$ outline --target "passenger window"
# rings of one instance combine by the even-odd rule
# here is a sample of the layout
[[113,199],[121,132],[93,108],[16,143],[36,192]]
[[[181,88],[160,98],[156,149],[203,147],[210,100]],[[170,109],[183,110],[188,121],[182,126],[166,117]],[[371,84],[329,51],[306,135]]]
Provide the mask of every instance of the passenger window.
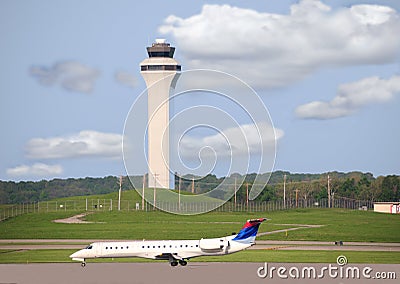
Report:
[[129,249],[129,246],[127,246],[126,249]]

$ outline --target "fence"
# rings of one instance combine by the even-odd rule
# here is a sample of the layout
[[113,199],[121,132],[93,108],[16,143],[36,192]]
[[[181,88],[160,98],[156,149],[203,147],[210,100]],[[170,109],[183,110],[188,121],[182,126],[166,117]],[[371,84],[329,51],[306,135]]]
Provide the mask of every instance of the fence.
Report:
[[[83,199],[60,201],[45,201],[28,203],[24,203],[16,205],[2,205],[0,208],[0,221],[23,214],[30,213],[38,213],[68,211],[114,211],[118,210],[118,200],[112,199],[88,199]],[[328,199],[301,199],[297,200],[293,199],[287,199],[285,203],[281,200],[261,202],[256,201],[242,202],[228,202],[213,210],[217,212],[261,212],[299,208],[329,208]],[[216,207],[216,203],[204,202],[179,204],[175,202],[157,202],[157,207],[164,208],[171,212],[185,212],[186,214],[192,212],[207,212]],[[360,209],[373,209],[373,201],[365,201],[346,198],[338,198],[331,201],[331,208]],[[145,201],[142,208],[142,203],[134,200],[121,200],[120,211],[130,211],[141,210],[145,212],[159,210]]]

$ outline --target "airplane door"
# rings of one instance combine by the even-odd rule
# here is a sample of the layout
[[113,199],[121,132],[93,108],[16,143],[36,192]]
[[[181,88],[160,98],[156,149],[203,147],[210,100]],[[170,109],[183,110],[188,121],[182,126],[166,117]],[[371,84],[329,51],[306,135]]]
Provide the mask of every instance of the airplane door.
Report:
[[95,247],[94,250],[95,248],[94,254],[95,252],[95,257],[100,257],[102,255],[103,249],[103,245],[102,243],[98,243]]

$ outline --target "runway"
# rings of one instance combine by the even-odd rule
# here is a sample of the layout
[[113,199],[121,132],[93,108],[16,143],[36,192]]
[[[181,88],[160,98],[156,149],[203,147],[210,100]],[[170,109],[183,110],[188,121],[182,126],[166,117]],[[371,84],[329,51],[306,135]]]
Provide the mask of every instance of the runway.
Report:
[[[400,251],[400,243],[380,243],[358,242],[344,242],[343,245],[335,245],[334,242],[308,241],[264,241],[260,240],[255,242],[257,244],[248,249],[282,250],[322,250],[353,251]],[[31,239],[23,239],[19,240],[0,240],[0,249],[23,250],[46,249],[81,249],[89,244],[100,240],[77,240],[72,239],[70,240],[66,239],[62,240],[52,239],[35,240]],[[113,241],[111,240],[102,240],[100,241]]]
[[[323,279],[303,278],[287,279],[276,276],[261,278],[256,274],[260,267],[265,267],[265,263],[227,263],[191,262],[185,267],[172,267],[166,262],[136,263],[89,263],[84,269],[77,263],[27,264],[0,264],[0,284],[19,283],[17,284],[56,283],[93,283],[99,284],[108,283],[169,283],[173,284],[188,283],[194,284],[215,283],[227,283],[231,284],[240,283],[286,283],[290,280],[296,283],[366,283],[383,283],[383,280],[362,278],[358,279],[342,279],[334,278],[324,275]],[[257,244],[249,249],[282,250],[327,250],[400,251],[400,243],[379,243],[345,242],[343,246],[338,246],[331,242],[287,241],[257,241]],[[73,240],[69,239],[59,240],[50,239],[34,240],[0,240],[0,249],[23,250],[48,249],[79,249],[84,247],[88,244],[100,240]],[[348,264],[348,266],[357,266],[361,269],[368,266],[379,272],[395,272],[398,279],[400,275],[400,264]],[[287,269],[286,274],[289,269],[297,267],[300,272],[303,266],[314,266],[317,270],[330,264],[268,263],[269,267],[274,266],[278,268],[283,267]],[[398,283],[394,279],[385,279],[385,283]],[[337,265],[335,262],[330,265]]]
[[[165,263],[92,263],[83,268],[78,264],[8,264],[0,265],[0,283],[30,284],[68,284],[72,283],[77,284],[83,283],[88,284],[113,284],[137,283],[142,284],[151,283],[178,284],[230,283],[228,284],[245,283],[287,283],[291,280],[295,283],[366,283],[383,283],[381,279],[367,279],[362,275],[357,279],[349,279],[338,276],[333,278],[326,273],[321,277],[316,279],[301,275],[297,278],[292,278],[288,272],[296,267],[300,271],[304,268],[304,264],[276,263],[254,263],[197,263],[191,262],[185,267],[172,267]],[[361,271],[367,266],[373,270],[369,275],[375,277],[375,272],[392,272],[400,278],[400,265],[357,265]],[[269,274],[264,278],[258,276],[265,272],[265,267],[270,272],[271,267],[275,267],[275,274]],[[328,264],[313,264],[318,274]],[[386,279],[384,283],[397,283],[396,279]],[[282,267],[287,270],[278,276],[277,271]],[[307,263],[307,269],[311,265]]]

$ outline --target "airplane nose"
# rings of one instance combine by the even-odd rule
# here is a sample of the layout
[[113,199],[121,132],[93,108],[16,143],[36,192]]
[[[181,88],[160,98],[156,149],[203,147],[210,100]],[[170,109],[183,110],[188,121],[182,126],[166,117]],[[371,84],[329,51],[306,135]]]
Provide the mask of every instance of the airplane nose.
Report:
[[74,253],[69,256],[71,258],[78,258],[80,256],[80,252],[82,251],[78,251]]

